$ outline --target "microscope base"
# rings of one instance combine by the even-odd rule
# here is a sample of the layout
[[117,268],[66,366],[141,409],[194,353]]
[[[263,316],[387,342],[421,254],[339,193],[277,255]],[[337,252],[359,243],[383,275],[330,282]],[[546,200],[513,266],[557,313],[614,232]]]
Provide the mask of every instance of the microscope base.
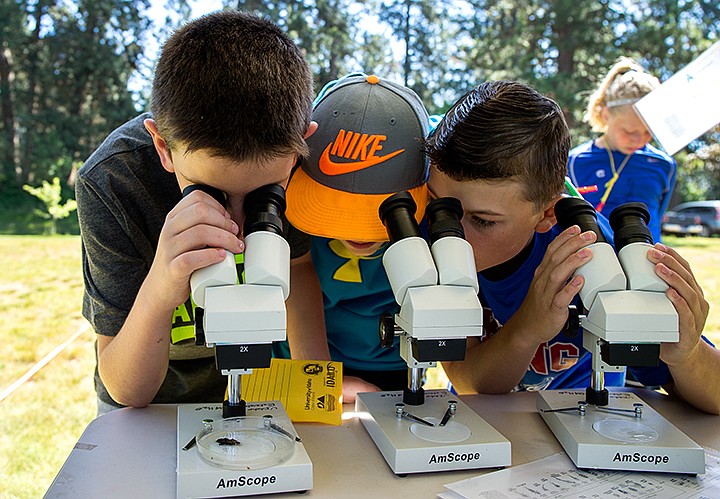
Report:
[[[177,456],[177,498],[231,497],[296,491],[303,492],[313,488],[312,464],[302,442],[296,442],[292,456],[284,462],[267,468],[247,470],[226,469],[208,463],[200,456],[197,445],[187,450],[182,450],[203,426],[203,419],[222,420],[222,404],[186,404],[178,406]],[[272,415],[274,421],[289,425],[289,417],[279,401],[247,402],[247,416],[259,416]]]
[[[448,390],[427,390],[425,394],[425,403],[418,406],[405,405],[406,411],[435,425],[431,427],[403,418],[396,417],[395,405],[403,401],[402,391],[359,393],[356,400],[356,412],[381,453],[395,474],[421,473],[426,472],[505,467],[511,465],[511,443]],[[450,399],[457,401],[456,412],[443,427],[438,426],[447,410]]]
[[[705,472],[704,450],[698,445],[633,393],[610,391],[608,408],[587,405],[584,416],[577,410],[578,402],[585,400],[585,390],[546,390],[538,392],[536,404],[541,416],[561,444],[567,454],[578,468],[697,474]],[[634,416],[634,404],[643,404],[641,417]],[[611,412],[610,408],[627,410],[621,413]],[[557,411],[565,408],[574,408],[566,411]]]

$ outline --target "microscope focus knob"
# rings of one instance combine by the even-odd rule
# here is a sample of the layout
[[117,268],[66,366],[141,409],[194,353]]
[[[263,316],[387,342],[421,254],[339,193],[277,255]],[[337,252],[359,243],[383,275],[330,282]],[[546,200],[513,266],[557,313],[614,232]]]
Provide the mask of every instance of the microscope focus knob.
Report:
[[580,316],[577,307],[574,305],[568,305],[568,318],[564,326],[563,331],[564,335],[569,338],[573,338],[577,336],[579,332],[580,328]]
[[380,343],[383,348],[392,348],[394,344],[395,330],[395,323],[393,314],[385,311],[381,316],[379,324],[379,329]]
[[195,346],[204,346],[205,342],[204,323],[203,325],[204,317],[204,309],[200,307],[195,307]]

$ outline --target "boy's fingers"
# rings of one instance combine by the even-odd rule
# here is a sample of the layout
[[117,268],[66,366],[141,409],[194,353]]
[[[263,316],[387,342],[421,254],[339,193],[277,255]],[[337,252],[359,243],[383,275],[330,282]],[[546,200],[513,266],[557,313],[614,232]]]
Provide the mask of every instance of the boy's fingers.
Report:
[[181,275],[188,275],[197,270],[222,261],[226,255],[225,250],[216,248],[205,248],[197,250],[184,252],[173,259],[172,264],[176,269],[177,273]]
[[[558,244],[548,250],[547,255],[550,255],[550,260],[554,265],[558,265],[566,261],[587,246],[593,243],[597,240],[596,234],[590,231],[580,233],[578,228],[578,233],[568,233],[572,227],[563,233],[564,237],[560,240]],[[558,240],[557,238],[550,246]]]
[[572,302],[584,283],[584,278],[578,275],[573,277],[565,286],[564,285],[555,296],[551,305],[557,309],[565,310]]
[[202,224],[193,226],[178,234],[173,239],[173,244],[176,252],[179,254],[208,247],[213,248],[221,248],[229,251],[233,253],[241,253],[243,248],[241,241],[232,233],[224,229],[215,226]]
[[176,234],[188,229],[194,225],[201,224],[214,225],[235,234],[239,234],[239,228],[235,222],[231,219],[227,210],[208,194],[198,191],[194,191],[189,195],[178,203],[168,215],[167,222],[171,224],[172,230]]
[[681,310],[677,307],[682,301],[682,305],[688,309],[693,319],[698,330],[703,330],[706,319],[709,312],[709,306],[702,293],[695,285],[689,283],[674,271],[668,267],[663,262],[656,264],[656,271],[661,277],[671,287],[668,291],[668,296],[676,307],[680,315]]
[[566,243],[581,233],[579,226],[573,225],[559,234],[548,246],[548,252],[552,251],[552,252],[556,251]]
[[655,243],[654,248],[660,252],[671,256],[675,260],[683,267],[689,271],[691,267],[689,263],[674,249],[661,243]]
[[656,274],[679,293],[690,304],[694,311],[707,314],[709,306],[704,298],[704,293],[701,286],[698,283],[687,261],[682,258],[674,250],[666,252],[661,250],[670,248],[661,245],[657,245],[648,251],[648,259],[655,264],[655,270]]
[[548,253],[544,262],[538,268],[538,278],[545,279],[549,288],[547,291],[554,294],[564,286],[578,268],[592,259],[592,250],[585,247],[588,243],[588,239],[595,239],[586,237],[589,233],[584,233],[581,235],[576,235],[565,241],[565,243],[557,247],[555,253],[551,255]]

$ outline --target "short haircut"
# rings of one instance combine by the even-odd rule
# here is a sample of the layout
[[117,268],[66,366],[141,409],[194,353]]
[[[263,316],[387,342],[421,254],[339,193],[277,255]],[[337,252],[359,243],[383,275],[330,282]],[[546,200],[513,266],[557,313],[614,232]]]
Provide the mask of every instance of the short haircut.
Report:
[[199,18],[177,29],[165,43],[154,76],[151,103],[151,109],[160,134],[171,149],[182,145],[187,151],[206,150],[212,155],[237,160],[268,160],[290,154],[307,155],[307,147],[303,138],[310,122],[313,94],[312,76],[306,61],[296,44],[274,23],[252,14],[229,10],[223,10]]
[[438,170],[456,181],[484,180],[489,181],[512,180],[521,183],[525,198],[539,207],[546,205],[563,191],[567,168],[567,160],[571,142],[568,128],[561,110],[553,100],[540,94],[525,84],[509,81],[490,81],[479,85],[459,99],[446,114],[442,121],[426,141],[426,150],[431,162]]

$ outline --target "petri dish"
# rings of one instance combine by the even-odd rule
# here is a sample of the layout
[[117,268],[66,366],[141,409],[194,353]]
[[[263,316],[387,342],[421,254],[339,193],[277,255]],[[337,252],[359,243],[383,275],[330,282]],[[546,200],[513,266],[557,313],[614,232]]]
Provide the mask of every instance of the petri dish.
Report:
[[641,422],[629,418],[623,419],[608,418],[594,422],[592,427],[596,432],[605,437],[620,442],[638,444],[645,444],[657,441],[659,437],[659,433],[653,428]]
[[289,423],[281,423],[272,418],[253,416],[244,416],[204,422],[204,427],[196,434],[197,450],[202,459],[211,464],[222,468],[240,470],[252,470],[261,469],[277,465],[289,459],[293,454],[296,436],[292,427]]
[[431,427],[417,423],[410,424],[410,432],[417,437],[430,442],[439,443],[458,443],[467,440],[471,435],[471,430],[466,426],[451,420],[443,427],[438,426],[440,420],[433,417],[428,417],[424,419],[436,425]]

